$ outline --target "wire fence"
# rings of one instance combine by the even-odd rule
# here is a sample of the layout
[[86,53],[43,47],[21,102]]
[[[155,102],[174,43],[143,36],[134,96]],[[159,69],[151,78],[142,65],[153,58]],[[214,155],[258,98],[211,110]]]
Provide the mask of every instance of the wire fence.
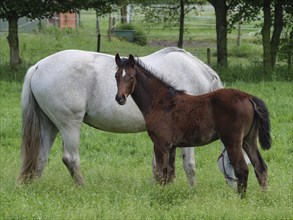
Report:
[[[71,17],[67,17],[67,22],[77,24],[73,29],[64,29],[59,31],[55,29],[60,27],[57,22],[61,22],[61,16],[57,17],[55,21],[55,28],[52,28],[52,22],[46,19],[41,21],[33,20],[33,21],[23,18],[19,21],[19,33],[36,35],[36,37],[40,37],[37,33],[45,31],[46,36],[44,40],[53,39],[57,41],[56,45],[58,46],[58,39],[62,39],[66,38],[66,46],[60,45],[60,48],[71,48],[96,51],[102,48],[101,52],[113,54],[113,50],[103,46],[104,42],[110,39],[109,33],[112,33],[112,37],[115,38],[114,31],[109,32],[109,29],[114,29],[120,22],[121,17],[119,13],[113,13],[110,15],[97,18],[94,11],[84,11],[73,19],[76,21],[72,22]],[[198,56],[206,62],[216,60],[216,33],[215,20],[214,16],[206,15],[199,15],[195,16],[190,16],[186,19],[185,24],[186,30],[184,34],[184,40],[183,47],[194,55]],[[235,33],[239,30],[233,30],[228,35],[228,56],[231,58],[236,57],[241,63],[244,60],[254,63],[260,63],[262,60],[262,51],[260,29],[250,24],[244,24],[241,26],[240,41],[240,45],[238,45],[239,36]],[[164,47],[177,46],[179,32],[177,26],[166,28],[159,24],[154,25],[143,21],[141,16],[133,16],[131,22],[137,25],[143,30],[146,37],[148,46],[159,49]],[[42,47],[42,44],[29,45],[21,42],[21,51],[28,50],[33,54],[39,54],[55,52],[55,48],[50,49]],[[8,28],[7,23],[0,21],[0,32],[1,42],[7,34]],[[76,43],[77,39],[80,41],[78,47]],[[88,42],[89,46],[81,41]],[[98,39],[98,31],[100,34],[100,39]]]

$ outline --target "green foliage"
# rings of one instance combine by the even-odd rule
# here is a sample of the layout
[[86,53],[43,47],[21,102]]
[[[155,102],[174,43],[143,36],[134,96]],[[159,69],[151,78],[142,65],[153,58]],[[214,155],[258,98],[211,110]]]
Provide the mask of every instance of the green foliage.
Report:
[[138,44],[136,45],[145,46],[147,43],[147,38],[145,32],[140,28],[136,25],[134,25],[130,23],[124,23],[126,24],[121,24],[117,25],[116,30],[134,30],[134,43]]
[[2,0],[0,3],[0,18],[6,19],[12,16],[21,17],[25,16],[35,20],[35,18],[39,19],[52,16],[53,13],[73,11],[78,11],[82,9],[95,9],[99,14],[103,14],[111,11],[112,5],[118,1],[116,0],[85,0],[81,1],[77,0],[54,0],[56,1],[48,0],[13,0],[15,1],[7,0]]
[[289,81],[293,81],[293,71],[289,69],[285,66],[280,66],[276,67],[270,75],[264,73],[262,66],[262,65],[258,64],[253,64],[249,66],[245,66],[240,64],[236,65],[233,65],[228,68],[224,68],[216,67],[215,68],[222,80],[222,81],[227,82],[233,82],[237,81],[250,82],[269,81],[274,80]]
[[[144,22],[148,23],[148,25],[157,24],[162,24],[163,28],[167,28],[178,27],[179,25],[180,9],[180,5],[179,1],[173,1],[165,0],[167,1],[162,1],[162,3],[157,2],[153,4],[148,1],[145,1],[141,3],[141,8],[138,8],[139,13],[144,16]],[[185,15],[186,15],[191,12],[196,12],[197,14],[197,9],[205,3],[205,1],[203,0],[191,0],[187,1],[184,1],[184,9]]]

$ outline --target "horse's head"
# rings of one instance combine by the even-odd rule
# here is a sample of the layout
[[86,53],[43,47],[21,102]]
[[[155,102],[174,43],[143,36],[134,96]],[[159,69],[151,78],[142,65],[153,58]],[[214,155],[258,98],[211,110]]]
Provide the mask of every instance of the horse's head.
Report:
[[115,75],[118,90],[116,96],[116,100],[120,105],[124,105],[126,103],[126,99],[128,95],[132,95],[131,94],[134,90],[136,84],[136,80],[135,73],[136,75],[135,66],[135,60],[133,56],[131,55],[130,54],[128,59],[121,59],[119,55],[120,54],[116,54],[115,59],[117,66],[117,71]]

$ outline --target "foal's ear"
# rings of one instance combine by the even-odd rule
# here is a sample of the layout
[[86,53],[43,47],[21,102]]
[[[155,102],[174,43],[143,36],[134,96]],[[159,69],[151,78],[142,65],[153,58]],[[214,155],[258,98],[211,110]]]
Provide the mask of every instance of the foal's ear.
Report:
[[133,56],[134,55],[129,54],[129,62],[132,68],[133,67],[135,66],[135,60]]
[[121,59],[119,55],[119,53],[117,53],[115,57],[115,61],[117,66],[120,67],[121,65]]

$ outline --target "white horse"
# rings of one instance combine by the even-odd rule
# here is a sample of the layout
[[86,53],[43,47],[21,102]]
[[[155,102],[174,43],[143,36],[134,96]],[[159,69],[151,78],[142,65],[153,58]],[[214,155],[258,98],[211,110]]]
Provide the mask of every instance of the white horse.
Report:
[[[23,135],[22,140],[22,165],[19,177],[20,183],[27,182],[34,177],[40,177],[47,162],[49,153],[58,132],[61,133],[63,144],[63,153],[62,160],[67,167],[76,184],[83,185],[83,178],[80,169],[79,144],[80,140],[80,129],[83,122],[97,129],[112,132],[122,133],[141,132],[146,130],[143,117],[133,101],[129,100],[125,106],[120,106],[115,102],[116,86],[114,75],[116,71],[116,66],[114,56],[106,54],[76,50],[65,50],[46,57],[29,68],[24,81],[21,100],[22,104]],[[140,58],[145,64],[154,69],[157,74],[166,78],[178,88],[186,91],[191,94],[200,94],[209,92],[223,87],[219,77],[212,69],[201,61],[184,50],[176,48],[166,48],[147,56]],[[183,148],[182,153],[184,169],[191,185],[195,184],[195,171],[194,148]],[[232,166],[225,168],[234,175]],[[223,154],[222,160],[228,161],[228,156]],[[155,68],[160,65],[160,69]]]

